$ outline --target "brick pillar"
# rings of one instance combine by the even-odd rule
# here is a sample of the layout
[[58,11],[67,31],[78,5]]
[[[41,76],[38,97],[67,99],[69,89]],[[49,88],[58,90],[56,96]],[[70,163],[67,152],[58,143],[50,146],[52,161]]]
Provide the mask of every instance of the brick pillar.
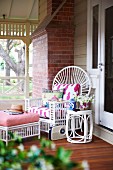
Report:
[[[44,29],[39,31],[35,31],[35,35],[33,39],[33,49],[34,53],[33,58],[34,56],[33,63],[33,96],[36,97],[40,97],[41,95],[42,89],[43,87],[51,89],[52,82],[54,77],[59,70],[66,66],[73,65],[74,65],[74,0],[67,0],[65,4],[63,6],[49,23]],[[49,13],[52,6],[52,11],[53,13],[56,8],[61,4],[62,0],[56,0],[58,1],[52,0],[48,0],[49,7],[48,8]],[[47,17],[45,21],[46,23],[47,21]],[[52,4],[49,3],[52,2]]]
[[48,43],[47,34],[46,32],[42,32],[44,33],[40,36],[38,36],[34,39],[33,40],[33,96],[36,97],[41,97],[42,89],[43,87],[48,88]]
[[[66,66],[73,65],[74,65],[74,1],[72,0],[67,0],[67,1],[61,9],[49,24],[46,28],[46,30],[48,34],[48,75],[49,79],[48,80],[48,85],[50,89],[54,77],[59,70]],[[58,1],[60,5],[62,1],[63,0],[59,0],[57,1],[53,0],[53,12],[57,7],[58,9]]]
[[50,15],[54,13],[55,11],[59,6],[59,4],[61,4],[63,0],[47,0],[47,14]]
[[63,28],[54,28],[47,30],[48,34],[48,75],[49,79],[48,80],[48,85],[50,89],[51,87],[51,86],[53,79],[59,70],[60,70],[64,67],[75,64],[74,63],[74,38],[73,33],[74,33],[73,29]]

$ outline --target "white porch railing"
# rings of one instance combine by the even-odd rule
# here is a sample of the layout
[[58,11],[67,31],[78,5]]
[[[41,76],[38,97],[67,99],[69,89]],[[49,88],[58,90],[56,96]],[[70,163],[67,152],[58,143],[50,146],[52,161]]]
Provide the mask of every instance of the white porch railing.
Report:
[[[10,77],[6,76],[8,77],[0,77],[0,98],[5,97],[12,97],[16,96],[14,97],[18,96],[17,97],[21,96],[25,97],[26,91],[25,83],[26,79],[25,77]],[[30,79],[31,81],[31,78]]]
[[20,22],[20,23],[16,21],[10,22],[4,21],[6,22],[1,21],[0,24],[0,36],[5,36],[16,37],[20,37],[20,38],[22,37],[26,37],[27,33],[27,30],[29,30],[29,34],[30,36],[32,32],[34,32],[38,25],[37,23],[33,23],[33,22],[26,23]]

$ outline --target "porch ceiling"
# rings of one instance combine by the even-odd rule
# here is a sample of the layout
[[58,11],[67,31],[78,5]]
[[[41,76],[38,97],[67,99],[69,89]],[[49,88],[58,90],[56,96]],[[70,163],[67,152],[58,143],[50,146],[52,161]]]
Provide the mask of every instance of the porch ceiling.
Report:
[[0,19],[3,19],[3,15],[5,14],[5,19],[14,19],[29,20],[38,20],[38,0],[0,0]]

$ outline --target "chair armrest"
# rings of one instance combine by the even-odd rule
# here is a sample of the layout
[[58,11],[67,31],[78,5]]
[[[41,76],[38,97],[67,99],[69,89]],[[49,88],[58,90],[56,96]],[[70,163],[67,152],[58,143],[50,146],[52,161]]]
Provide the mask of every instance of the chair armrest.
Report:
[[42,98],[26,98],[25,101],[25,111],[28,111],[28,108],[33,106],[40,107],[42,106]]

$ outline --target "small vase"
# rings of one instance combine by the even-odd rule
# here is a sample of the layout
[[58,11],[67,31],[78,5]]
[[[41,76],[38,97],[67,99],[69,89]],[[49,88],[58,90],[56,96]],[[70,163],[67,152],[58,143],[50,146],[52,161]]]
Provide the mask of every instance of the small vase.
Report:
[[69,110],[73,110],[73,112],[76,108],[76,103],[74,99],[70,99],[69,104]]
[[83,103],[83,104],[79,106],[80,110],[88,110],[90,107],[90,102],[88,103]]

